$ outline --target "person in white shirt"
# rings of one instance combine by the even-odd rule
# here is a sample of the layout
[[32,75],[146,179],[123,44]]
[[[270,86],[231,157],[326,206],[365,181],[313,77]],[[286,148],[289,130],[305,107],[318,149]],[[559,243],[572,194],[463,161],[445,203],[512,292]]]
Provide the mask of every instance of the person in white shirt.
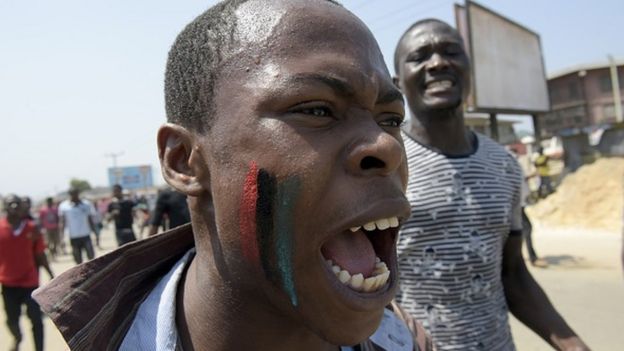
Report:
[[63,201],[59,207],[59,226],[60,232],[69,236],[72,249],[72,254],[76,263],[78,264],[82,263],[82,251],[84,250],[89,260],[93,259],[95,255],[90,235],[91,232],[96,233],[93,217],[95,214],[95,210],[91,203],[87,200],[80,199],[80,190],[73,188],[69,190],[70,199]]

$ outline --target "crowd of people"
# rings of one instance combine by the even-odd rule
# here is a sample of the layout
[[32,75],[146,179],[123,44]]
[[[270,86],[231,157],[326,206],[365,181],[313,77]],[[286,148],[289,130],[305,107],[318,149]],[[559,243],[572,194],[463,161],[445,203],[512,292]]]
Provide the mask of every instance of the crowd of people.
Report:
[[68,198],[58,204],[52,196],[47,198],[37,211],[33,211],[31,198],[25,196],[9,195],[4,197],[2,204],[4,214],[0,219],[0,281],[8,328],[13,337],[11,350],[17,350],[22,338],[19,322],[22,306],[26,306],[27,315],[31,321],[36,351],[43,350],[43,331],[40,307],[31,297],[32,292],[39,286],[39,268],[44,268],[52,279],[54,276],[47,260],[55,261],[61,256],[68,255],[67,241],[75,264],[81,264],[85,259],[90,260],[95,258],[94,240],[98,249],[103,249],[100,245],[100,235],[105,223],[110,222],[114,224],[117,245],[121,246],[135,240],[134,227],[138,226],[141,233],[149,225],[149,235],[188,223],[190,219],[188,213],[185,196],[166,188],[159,192],[155,208],[150,210],[144,198],[134,198],[124,195],[121,185],[117,184],[112,187],[112,198],[99,198],[94,203],[81,197],[79,189],[71,188],[68,192]]
[[[523,238],[523,175],[515,157],[494,141],[465,127],[462,105],[470,90],[470,62],[460,34],[448,24],[434,19],[419,20],[400,37],[394,57],[395,75],[391,75],[369,30],[359,19],[332,0],[300,1],[226,0],[205,11],[181,32],[169,52],[165,82],[167,121],[158,131],[159,156],[165,179],[174,190],[162,191],[149,217],[149,237],[137,241],[134,223],[140,205],[115,184],[109,204],[95,207],[74,188],[57,209],[51,198],[39,212],[38,224],[28,215],[27,202],[14,196],[5,198],[5,216],[0,222],[0,277],[9,324],[17,348],[22,335],[15,323],[16,306],[27,304],[38,351],[43,347],[40,311],[30,295],[37,286],[39,265],[53,275],[45,258],[44,233],[51,258],[65,253],[64,236],[68,237],[76,266],[33,293],[34,298],[59,328],[71,349],[168,350],[498,350],[515,350],[508,320],[509,311],[557,350],[589,350],[554,307],[527,268],[521,253]],[[99,219],[114,222],[118,249],[95,261],[91,235],[99,236]],[[154,236],[166,216],[169,222],[166,233]]]

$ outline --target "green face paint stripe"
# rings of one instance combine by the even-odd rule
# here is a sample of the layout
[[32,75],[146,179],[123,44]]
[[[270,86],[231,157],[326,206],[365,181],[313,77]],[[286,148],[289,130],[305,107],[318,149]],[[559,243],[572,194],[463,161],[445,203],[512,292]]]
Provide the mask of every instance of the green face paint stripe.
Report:
[[274,282],[278,282],[278,276],[274,268],[275,254],[274,242],[273,203],[276,193],[276,182],[275,177],[271,175],[263,169],[260,169],[258,173],[257,189],[258,193],[258,197],[256,205],[256,232],[258,245],[260,253],[260,259],[263,270],[268,280]]
[[290,177],[278,185],[276,202],[275,221],[276,249],[278,269],[280,275],[283,288],[289,296],[293,305],[297,306],[298,302],[295,288],[292,263],[292,259],[294,246],[294,208],[300,187],[300,179],[297,177]]

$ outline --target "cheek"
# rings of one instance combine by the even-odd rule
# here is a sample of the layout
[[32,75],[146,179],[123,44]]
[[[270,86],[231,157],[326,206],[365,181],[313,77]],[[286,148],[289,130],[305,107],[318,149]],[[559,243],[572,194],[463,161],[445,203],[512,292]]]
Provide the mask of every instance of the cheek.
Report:
[[294,218],[293,214],[300,188],[300,179],[296,176],[292,176],[278,182],[275,176],[262,169],[258,169],[257,163],[251,162],[243,187],[240,209],[240,244],[242,253],[245,260],[263,274],[267,280],[281,288],[288,296],[292,304],[296,306],[298,304],[293,273],[292,263],[294,242]]

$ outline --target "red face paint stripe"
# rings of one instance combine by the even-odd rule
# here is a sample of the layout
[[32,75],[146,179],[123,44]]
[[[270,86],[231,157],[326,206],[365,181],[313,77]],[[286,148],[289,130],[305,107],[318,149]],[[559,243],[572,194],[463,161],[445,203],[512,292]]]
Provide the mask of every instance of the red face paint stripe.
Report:
[[257,189],[258,168],[256,163],[252,161],[244,183],[240,212],[240,237],[242,253],[245,258],[251,263],[255,265],[259,265],[259,253],[256,235],[256,205],[258,196]]

